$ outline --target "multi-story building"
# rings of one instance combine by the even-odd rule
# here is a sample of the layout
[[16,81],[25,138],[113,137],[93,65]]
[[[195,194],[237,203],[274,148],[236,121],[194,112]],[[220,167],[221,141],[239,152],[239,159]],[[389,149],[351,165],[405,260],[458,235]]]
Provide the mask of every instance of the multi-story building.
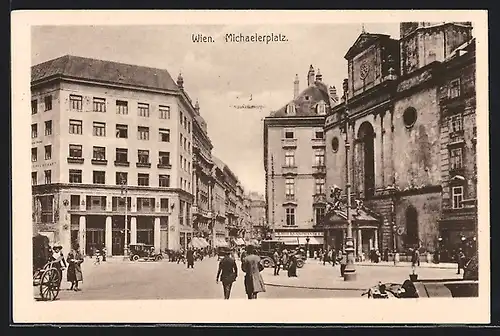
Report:
[[214,242],[212,235],[214,229],[213,198],[214,179],[213,172],[214,163],[212,161],[211,151],[213,146],[208,135],[207,125],[200,113],[199,105],[196,101],[195,108],[196,114],[193,120],[193,172],[193,193],[195,197],[195,201],[193,207],[193,227],[198,237],[202,239],[202,244],[207,245],[207,240],[211,240]]
[[214,178],[213,190],[212,194],[213,214],[212,220],[214,220],[211,245],[216,247],[219,246],[224,246],[228,245],[227,238],[228,240],[228,231],[226,227],[227,215],[226,191],[225,172],[224,174],[225,165],[221,160],[214,156],[211,157],[214,164],[213,174]]
[[[443,65],[442,77],[438,88],[439,102],[441,113],[440,127],[441,139],[441,156],[442,164],[441,168],[442,200],[442,213],[439,222],[439,233],[442,243],[442,247],[449,249],[467,242],[474,247],[477,233],[477,203],[476,125],[475,60],[475,39],[471,39],[451,53]],[[451,256],[443,254],[443,259]]]
[[268,228],[266,220],[266,202],[264,196],[259,194],[255,192],[250,192],[247,197],[249,201],[249,208],[251,224],[252,233],[250,238],[259,240],[266,237],[266,229]]
[[325,179],[326,175],[324,127],[325,119],[328,110],[337,103],[337,96],[335,87],[329,87],[323,82],[319,68],[316,74],[311,64],[307,76],[307,88],[299,94],[299,80],[297,75],[294,84],[294,98],[283,107],[264,119],[264,160],[266,183],[267,220],[273,231],[275,237],[305,245],[308,237],[310,246],[323,244],[323,230],[315,229],[314,225],[322,220],[326,207],[326,198]]
[[[435,250],[440,233],[438,223],[441,218],[443,228],[447,225],[463,233],[465,229],[458,229],[458,213],[471,220],[474,210],[461,209],[460,198],[475,198],[473,129],[475,130],[474,55],[462,46],[472,40],[472,26],[468,23],[416,23],[401,23],[400,41],[385,35],[363,32],[345,55],[348,64],[347,97],[328,114],[325,126],[326,139],[327,187],[338,185],[345,191],[346,173],[346,147],[343,142],[347,131],[350,146],[349,155],[352,195],[364,201],[363,215],[357,214],[353,221],[355,246],[358,254],[374,248],[404,250],[409,247],[419,246],[429,251]],[[326,218],[324,228],[333,236],[329,244],[342,247],[346,221]],[[347,111],[349,123],[346,131],[344,117]],[[460,160],[467,160],[466,166]]]
[[72,56],[63,56],[32,67],[31,89],[32,95],[32,163],[33,221],[34,231],[42,233],[61,243],[65,250],[69,250],[72,243],[78,243],[85,254],[92,249],[106,247],[109,255],[120,255],[124,253],[126,230],[128,243],[146,243],[154,245],[156,249],[175,249],[187,243],[192,232],[189,218],[193,197],[191,193],[192,131],[193,118],[197,115],[195,109],[183,88],[183,79],[180,74],[176,84],[166,70]]

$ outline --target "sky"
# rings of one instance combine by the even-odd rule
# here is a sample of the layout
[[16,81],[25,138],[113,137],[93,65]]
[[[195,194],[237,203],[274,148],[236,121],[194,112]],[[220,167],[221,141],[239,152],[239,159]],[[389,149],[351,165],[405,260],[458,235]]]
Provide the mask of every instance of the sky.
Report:
[[[361,24],[340,24],[252,26],[168,25],[156,26],[38,26],[32,28],[31,60],[33,65],[67,54],[158,68],[167,69],[175,81],[181,71],[185,88],[191,98],[199,101],[201,113],[208,125],[208,132],[214,147],[212,153],[227,164],[238,177],[247,192],[254,191],[264,194],[265,174],[263,160],[263,118],[293,99],[293,81],[297,73],[300,81],[300,91],[306,88],[308,68],[311,64],[322,73],[324,82],[328,85],[334,85],[340,93],[342,80],[347,76],[347,64],[344,55],[363,30]],[[288,41],[271,44],[247,43],[225,43],[223,37],[227,33],[246,34],[284,34]],[[368,23],[363,25],[367,32],[386,34],[399,39],[399,23]],[[200,34],[214,37],[215,43],[192,43],[192,34]],[[256,109],[240,109],[233,107],[247,104],[264,106]]]

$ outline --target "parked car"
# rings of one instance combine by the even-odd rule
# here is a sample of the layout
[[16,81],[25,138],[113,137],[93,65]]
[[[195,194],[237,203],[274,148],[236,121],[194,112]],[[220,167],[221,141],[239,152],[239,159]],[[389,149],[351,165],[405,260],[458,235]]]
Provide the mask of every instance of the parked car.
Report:
[[381,283],[368,289],[368,290],[361,295],[370,298],[378,299],[383,298],[415,298],[450,297],[478,297],[478,292],[479,282],[476,280],[450,279],[440,279],[436,280],[405,280],[403,284],[393,283]]
[[[286,246],[283,241],[277,240],[262,240],[259,247],[257,249],[257,253],[260,257],[262,263],[265,268],[274,267],[274,260],[273,256],[276,249],[280,251],[286,248]],[[304,257],[299,253],[296,254],[297,260],[297,267],[302,268],[305,263]]]
[[159,261],[163,259],[163,253],[156,253],[153,245],[139,243],[137,244],[129,244],[130,258],[131,261],[137,261],[141,259],[147,261]]

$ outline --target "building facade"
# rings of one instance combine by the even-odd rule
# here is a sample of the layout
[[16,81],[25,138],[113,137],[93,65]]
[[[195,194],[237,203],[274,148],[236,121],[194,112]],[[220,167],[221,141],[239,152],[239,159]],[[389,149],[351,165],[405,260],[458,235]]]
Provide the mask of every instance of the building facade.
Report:
[[195,108],[196,113],[193,124],[193,137],[194,141],[193,152],[193,192],[195,199],[193,210],[193,227],[197,236],[207,242],[209,241],[216,242],[213,236],[215,220],[214,222],[213,203],[214,203],[213,196],[214,182],[213,169],[214,165],[211,154],[213,146],[208,135],[207,125],[200,113],[199,103],[196,101]]
[[64,56],[32,67],[31,89],[32,95],[32,142],[33,230],[46,235],[53,241],[59,241],[66,251],[70,249],[72,243],[78,243],[85,254],[105,246],[109,255],[124,255],[125,242],[152,244],[156,250],[175,249],[186,244],[192,234],[190,212],[193,196],[191,192],[192,128],[195,109],[183,89],[183,77],[179,76],[177,83],[173,81],[168,71],[72,56]]
[[294,82],[294,98],[287,104],[264,119],[264,161],[266,181],[266,193],[265,197],[267,205],[266,221],[269,225],[275,238],[287,240],[298,245],[305,245],[308,237],[310,245],[323,246],[323,231],[315,228],[315,224],[322,221],[326,208],[326,177],[324,124],[327,111],[337,103],[337,97],[335,88],[324,85],[319,68],[316,74],[311,64],[307,76],[307,88],[299,92],[299,80],[297,75]]
[[[454,224],[443,223],[458,220],[453,214],[463,213],[461,221],[475,217],[474,210],[459,208],[460,199],[476,198],[474,174],[475,154],[472,134],[475,127],[474,66],[473,55],[462,48],[472,40],[472,26],[468,23],[419,23],[401,23],[400,41],[385,35],[363,32],[345,55],[348,64],[347,97],[328,114],[325,125],[326,143],[327,184],[329,188],[336,185],[345,190],[346,174],[345,115],[348,115],[347,135],[350,147],[349,156],[352,197],[363,200],[363,208],[372,223],[365,230],[354,221],[356,253],[367,252],[372,248],[404,251],[410,247],[418,246],[428,251],[435,251],[441,234],[439,222],[465,232]],[[450,125],[456,128],[452,135],[463,140],[461,157],[468,160],[466,165],[459,161],[460,152],[452,150],[449,129]],[[329,243],[343,246],[344,229]],[[464,95],[449,88],[461,85]],[[470,123],[466,128],[457,125],[466,121]],[[453,183],[461,184],[463,188],[452,188]],[[459,72],[463,77],[456,84]],[[450,206],[455,198],[456,209]],[[463,173],[458,178],[454,174]]]
[[264,239],[267,235],[269,227],[267,223],[266,216],[266,204],[265,197],[255,192],[251,192],[253,193],[249,193],[247,197],[249,201],[249,208],[251,224],[251,240],[259,240]]

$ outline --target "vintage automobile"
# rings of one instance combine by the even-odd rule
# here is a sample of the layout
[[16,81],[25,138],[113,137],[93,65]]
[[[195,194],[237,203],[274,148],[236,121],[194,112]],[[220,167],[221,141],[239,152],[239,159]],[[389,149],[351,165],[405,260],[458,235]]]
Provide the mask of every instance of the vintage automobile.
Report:
[[[274,262],[273,255],[276,249],[280,251],[284,250],[286,247],[283,241],[277,240],[262,240],[259,247],[257,248],[257,252],[261,259],[262,264],[265,268],[274,267]],[[301,268],[305,265],[305,261],[301,254],[296,254],[297,260],[297,267]]]
[[130,244],[129,246],[130,260],[133,261],[143,260],[146,261],[159,261],[163,259],[163,253],[156,253],[153,245],[139,243],[137,244]]
[[403,282],[403,284],[393,283],[381,283],[368,289],[368,290],[361,295],[375,299],[398,298],[408,298],[459,297],[477,297],[479,282],[476,280],[450,279],[440,279],[418,280],[413,281],[409,279]]

